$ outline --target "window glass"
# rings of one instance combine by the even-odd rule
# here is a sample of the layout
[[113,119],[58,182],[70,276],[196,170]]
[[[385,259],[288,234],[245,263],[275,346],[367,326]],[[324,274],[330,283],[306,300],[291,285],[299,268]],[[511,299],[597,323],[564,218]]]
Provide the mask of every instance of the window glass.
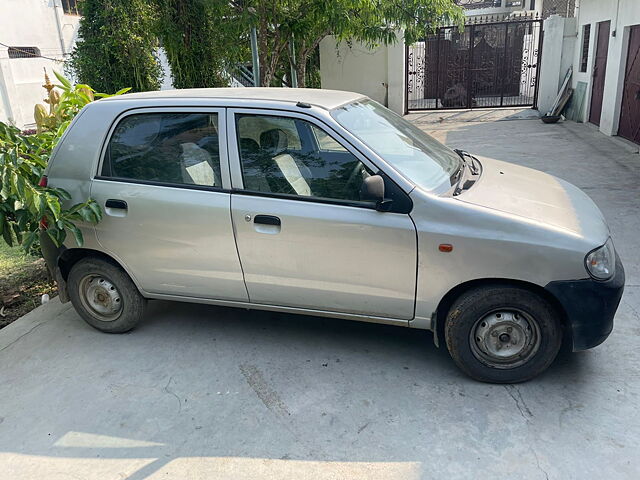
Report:
[[217,114],[200,114],[164,113],[162,114],[139,114],[126,117],[117,126],[110,140],[102,171],[103,176],[165,183],[222,187],[221,179],[217,123]]
[[448,190],[452,184],[452,178],[462,162],[456,153],[401,117],[374,101],[367,100],[359,102],[355,102],[332,110],[331,114],[341,125],[367,145],[377,154],[408,179],[425,189],[440,192]]
[[318,144],[320,150],[329,151],[333,151],[346,152],[347,150],[335,140],[330,136],[320,129],[314,125],[311,125],[311,128],[314,134],[315,139]]
[[351,201],[361,201],[360,192],[363,180],[372,174],[359,160],[323,130],[306,121],[292,118],[262,115],[236,115],[236,123],[239,149],[245,189],[259,192],[306,196]]

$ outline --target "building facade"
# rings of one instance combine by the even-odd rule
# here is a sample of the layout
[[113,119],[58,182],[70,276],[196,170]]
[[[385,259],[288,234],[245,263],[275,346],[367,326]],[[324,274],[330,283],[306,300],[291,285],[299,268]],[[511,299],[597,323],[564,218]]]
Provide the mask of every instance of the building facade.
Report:
[[573,85],[576,92],[585,92],[580,111],[580,120],[597,125],[602,133],[609,135],[618,135],[640,145],[640,0],[579,0],[576,9],[577,40],[573,58]]
[[46,92],[42,87],[44,80],[44,69],[52,76],[54,70],[62,73],[64,59],[72,49],[77,37],[80,16],[78,15],[77,0],[0,0],[0,121],[11,123],[21,128],[28,127],[34,123],[33,115],[34,105],[42,102]]

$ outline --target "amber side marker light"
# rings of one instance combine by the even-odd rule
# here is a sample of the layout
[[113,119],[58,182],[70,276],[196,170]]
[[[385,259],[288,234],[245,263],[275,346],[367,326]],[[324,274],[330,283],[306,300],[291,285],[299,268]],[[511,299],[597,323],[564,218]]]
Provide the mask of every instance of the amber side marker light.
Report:
[[439,247],[438,246],[440,252],[444,252],[447,253],[452,251],[453,249],[453,245],[449,244],[440,244]]

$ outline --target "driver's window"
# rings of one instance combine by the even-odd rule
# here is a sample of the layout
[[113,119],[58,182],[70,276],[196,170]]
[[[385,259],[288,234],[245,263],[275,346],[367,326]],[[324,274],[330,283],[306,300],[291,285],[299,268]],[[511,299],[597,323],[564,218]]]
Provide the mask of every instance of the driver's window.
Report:
[[360,201],[360,193],[363,180],[372,174],[355,156],[324,130],[306,121],[289,117],[240,114],[235,117],[241,165],[245,190],[261,192],[353,201]]

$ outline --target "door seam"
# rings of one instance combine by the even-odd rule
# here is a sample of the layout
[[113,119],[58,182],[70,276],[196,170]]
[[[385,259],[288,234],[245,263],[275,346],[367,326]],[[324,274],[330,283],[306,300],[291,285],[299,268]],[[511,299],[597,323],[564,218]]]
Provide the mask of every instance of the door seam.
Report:
[[230,203],[230,208],[229,210],[232,227],[233,232],[234,242],[239,263],[242,274],[243,281],[247,295],[248,300],[250,303],[252,302],[249,291],[247,285],[246,278],[238,245],[238,238],[235,219],[234,220],[232,201],[233,203],[233,194],[229,193]]

